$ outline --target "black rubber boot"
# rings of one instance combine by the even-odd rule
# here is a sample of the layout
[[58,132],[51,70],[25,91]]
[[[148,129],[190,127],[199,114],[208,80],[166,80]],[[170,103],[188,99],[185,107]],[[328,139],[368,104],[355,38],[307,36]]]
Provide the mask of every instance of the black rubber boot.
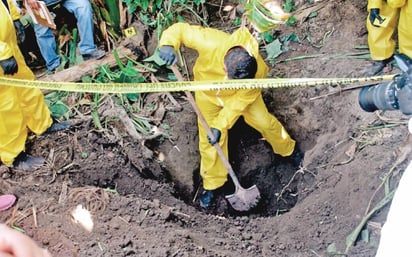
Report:
[[389,58],[384,60],[377,61],[373,61],[372,64],[365,69],[364,76],[370,77],[368,76],[375,76],[381,74],[385,67],[391,64],[392,59],[393,61],[393,56]]
[[210,208],[213,202],[214,198],[214,192],[211,190],[203,190],[199,198],[199,203],[202,208],[206,209]]
[[76,124],[70,121],[64,121],[62,122],[53,122],[53,124],[41,135],[49,135],[56,132],[61,131],[68,129]]
[[44,165],[45,161],[45,159],[41,157],[34,157],[29,155],[24,152],[21,152],[16,158],[13,164],[13,168],[24,171],[28,171],[29,172],[34,171],[40,168],[40,167]]
[[296,167],[298,167],[302,166],[303,158],[304,158],[304,154],[302,150],[297,146],[295,146],[295,148],[293,152],[289,157],[290,162]]

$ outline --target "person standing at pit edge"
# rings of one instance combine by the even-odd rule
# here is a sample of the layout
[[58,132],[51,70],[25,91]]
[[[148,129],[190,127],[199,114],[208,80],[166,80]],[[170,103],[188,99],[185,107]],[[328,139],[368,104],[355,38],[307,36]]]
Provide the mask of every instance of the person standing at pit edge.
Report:
[[394,9],[400,8],[399,21],[397,29],[398,29],[398,35],[399,53],[404,54],[410,58],[412,58],[412,37],[411,33],[412,21],[412,4],[409,4],[409,0],[387,0],[387,4]]
[[[228,173],[213,146],[215,143],[219,143],[226,157],[228,157],[228,131],[235,123],[242,114],[246,123],[260,132],[271,145],[274,152],[282,156],[289,156],[294,153],[295,143],[282,125],[267,109],[263,100],[260,89],[239,90],[195,91],[196,103],[211,128],[214,138],[208,138],[204,128],[198,120],[199,136],[199,146],[201,158],[200,165],[200,172],[203,182],[203,191],[200,195],[200,207],[209,208],[214,200],[216,190],[223,186],[227,180]],[[182,44],[197,51],[198,57],[193,68],[194,80],[215,80],[261,78],[267,77],[268,67],[259,53],[259,47],[257,42],[246,28],[242,27],[230,35],[218,30],[185,23],[176,23],[164,31],[159,42],[159,56],[169,65],[175,64],[177,60],[176,52]]]
[[[0,156],[1,162],[7,166],[27,171],[35,170],[45,163],[45,159],[38,157],[34,157],[27,155],[24,151],[29,128],[35,134],[39,135],[45,132],[49,133],[65,129],[73,125],[69,122],[53,123],[50,112],[44,101],[44,97],[40,89],[35,89],[0,85]],[[24,41],[25,36],[24,29],[19,20],[20,16],[16,8],[12,2],[8,0],[2,0],[0,4],[0,23],[1,27],[0,32],[0,77],[17,79],[34,80],[35,76],[26,64],[23,56],[17,44],[17,40]]]
[[[92,59],[102,59],[106,54],[106,52],[97,48],[94,41],[94,35],[93,12],[91,4],[89,0],[43,0],[50,10],[54,6],[61,4],[68,12],[73,13],[77,21],[77,26],[79,33],[80,40],[79,45],[79,51],[85,61]],[[58,72],[67,67],[66,63],[57,52],[56,40],[51,28],[35,23],[33,25],[38,45],[47,67],[49,73]],[[26,0],[26,4],[30,6],[31,9],[36,10],[40,8],[38,0]]]
[[390,7],[386,0],[369,0],[367,8],[369,13],[367,18],[366,25],[368,32],[368,44],[372,61],[371,65],[367,67],[364,73],[365,76],[372,76],[379,75],[387,65],[391,64],[395,50],[396,41],[392,38],[398,22],[399,13],[399,9]]
[[412,25],[412,8],[408,0],[368,0],[368,7],[369,13],[367,22],[368,36],[368,44],[370,49],[371,57],[374,61],[370,67],[368,67],[365,73],[366,76],[372,76],[380,74],[385,67],[393,60],[393,55],[395,52],[395,42],[392,37],[397,26],[399,53],[404,54],[411,58],[412,56],[412,37],[410,34],[410,29]]

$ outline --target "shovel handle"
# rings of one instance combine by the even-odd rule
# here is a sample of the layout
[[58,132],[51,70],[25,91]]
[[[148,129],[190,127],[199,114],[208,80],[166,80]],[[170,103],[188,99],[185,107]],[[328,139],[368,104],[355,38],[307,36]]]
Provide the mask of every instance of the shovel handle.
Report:
[[[191,93],[189,91],[185,91],[185,93],[187,97],[189,102],[196,113],[198,118],[202,124],[202,125],[205,129],[209,138],[214,138],[214,136],[212,132],[203,115],[198,107],[195,102],[195,100]],[[240,183],[237,178],[237,177],[223,151],[218,142],[214,146],[219,156],[232,179],[234,184],[235,184],[236,188],[240,188],[241,187]],[[178,80],[179,81],[184,81],[184,79],[180,72],[175,65],[171,65],[170,67]]]

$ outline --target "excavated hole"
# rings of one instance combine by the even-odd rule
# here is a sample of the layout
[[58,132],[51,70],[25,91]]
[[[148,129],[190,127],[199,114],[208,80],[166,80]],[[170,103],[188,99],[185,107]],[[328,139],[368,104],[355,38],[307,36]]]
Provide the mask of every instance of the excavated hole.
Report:
[[[90,185],[105,188],[115,189],[122,195],[134,194],[140,197],[148,199],[158,199],[171,202],[167,196],[182,199],[185,203],[199,208],[197,201],[193,201],[201,185],[198,170],[193,172],[193,190],[182,189],[179,185],[179,181],[173,181],[163,166],[155,160],[155,156],[148,158],[139,144],[128,143],[123,145],[113,142],[108,143],[102,135],[97,133],[89,133],[87,137],[78,137],[79,144],[92,147],[82,151],[91,153],[88,157],[80,161],[81,164],[77,168],[76,172],[70,173],[73,186],[81,186]],[[253,185],[257,186],[261,194],[261,198],[258,205],[246,213],[235,212],[223,197],[228,194],[232,194],[234,190],[231,180],[218,192],[216,204],[206,212],[216,214],[239,215],[255,214],[259,216],[272,216],[281,214],[291,209],[297,203],[298,185],[303,175],[290,159],[275,155],[267,142],[262,139],[260,134],[244,123],[243,118],[239,120],[229,132],[229,147],[231,164],[244,188],[248,188]],[[155,145],[147,145],[150,149],[154,149]],[[137,154],[133,159],[130,153]],[[73,141],[69,136],[68,140]]]

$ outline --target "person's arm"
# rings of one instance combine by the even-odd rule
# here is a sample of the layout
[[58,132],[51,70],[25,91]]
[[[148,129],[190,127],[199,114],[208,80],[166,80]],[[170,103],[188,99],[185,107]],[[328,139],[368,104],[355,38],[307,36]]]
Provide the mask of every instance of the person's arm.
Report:
[[25,257],[51,257],[50,253],[47,250],[40,247],[33,240],[27,236],[15,230],[14,230],[3,224],[0,224],[0,256]]

